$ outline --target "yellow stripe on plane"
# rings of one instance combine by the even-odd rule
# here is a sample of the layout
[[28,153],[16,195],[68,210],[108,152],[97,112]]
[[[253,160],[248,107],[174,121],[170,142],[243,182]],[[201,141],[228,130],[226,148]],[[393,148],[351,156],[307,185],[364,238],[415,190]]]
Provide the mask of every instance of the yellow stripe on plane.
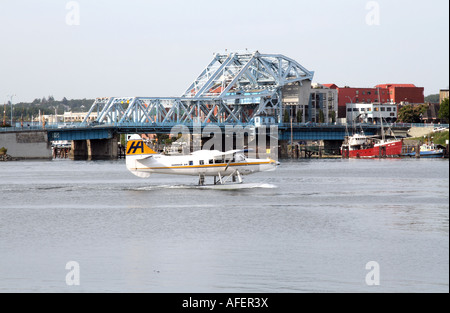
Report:
[[[224,167],[228,164],[223,163],[225,164],[206,165],[202,165],[184,166],[177,166],[171,167],[173,166],[162,167],[158,167],[138,168],[140,170],[152,169],[150,170],[161,169],[180,169],[199,168],[205,168],[220,167]],[[237,166],[255,165],[259,165],[270,164],[274,162],[253,162],[251,163],[242,163],[230,164],[230,167]]]

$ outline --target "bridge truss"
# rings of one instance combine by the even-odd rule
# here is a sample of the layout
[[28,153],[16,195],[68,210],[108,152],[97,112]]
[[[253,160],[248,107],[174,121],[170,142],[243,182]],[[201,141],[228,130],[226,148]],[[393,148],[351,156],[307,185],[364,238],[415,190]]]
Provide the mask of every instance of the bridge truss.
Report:
[[274,116],[279,123],[283,122],[282,94],[284,86],[295,84],[302,85],[304,81],[312,81],[314,73],[308,70],[295,61],[282,55],[272,55],[255,53],[238,53],[216,54],[213,59],[189,87],[181,97],[173,98],[129,97],[121,97],[99,98],[95,100],[83,123],[90,123],[92,112],[97,112],[96,122],[101,123],[123,125],[143,123],[149,123],[158,125],[185,124],[199,123],[204,124],[252,124],[256,116]]

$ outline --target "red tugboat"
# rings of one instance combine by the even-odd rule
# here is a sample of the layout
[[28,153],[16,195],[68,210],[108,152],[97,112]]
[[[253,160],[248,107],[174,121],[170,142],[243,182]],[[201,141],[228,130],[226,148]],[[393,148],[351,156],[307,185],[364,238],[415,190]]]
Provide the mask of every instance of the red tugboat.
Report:
[[402,156],[403,140],[393,140],[377,139],[374,137],[370,137],[363,134],[356,134],[348,138],[347,142],[341,146],[341,153],[344,158],[383,158],[388,157],[390,158]]

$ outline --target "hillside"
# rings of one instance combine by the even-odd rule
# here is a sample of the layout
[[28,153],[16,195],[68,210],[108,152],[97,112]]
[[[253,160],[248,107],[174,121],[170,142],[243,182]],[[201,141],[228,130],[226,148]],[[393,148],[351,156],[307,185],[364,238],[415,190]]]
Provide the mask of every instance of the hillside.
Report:
[[[51,95],[47,98],[37,99],[30,103],[18,103],[13,105],[13,115],[14,121],[20,121],[23,117],[23,121],[31,121],[32,117],[38,116],[39,112],[43,115],[55,114],[55,109],[58,114],[64,114],[64,112],[73,112],[75,113],[88,111],[94,102],[94,99],[75,99],[69,100],[65,98],[59,101],[55,100]],[[1,120],[6,116],[6,122],[9,123],[11,116],[11,104],[4,104],[4,115],[1,116]]]

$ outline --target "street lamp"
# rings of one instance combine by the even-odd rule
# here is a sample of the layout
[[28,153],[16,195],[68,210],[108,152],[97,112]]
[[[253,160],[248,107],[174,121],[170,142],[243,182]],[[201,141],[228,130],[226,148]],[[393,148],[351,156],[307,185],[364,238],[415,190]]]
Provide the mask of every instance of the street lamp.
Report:
[[17,96],[15,94],[13,95],[7,95],[9,96],[6,96],[10,98],[11,110],[11,127],[13,127],[13,103],[12,101],[13,97]]

